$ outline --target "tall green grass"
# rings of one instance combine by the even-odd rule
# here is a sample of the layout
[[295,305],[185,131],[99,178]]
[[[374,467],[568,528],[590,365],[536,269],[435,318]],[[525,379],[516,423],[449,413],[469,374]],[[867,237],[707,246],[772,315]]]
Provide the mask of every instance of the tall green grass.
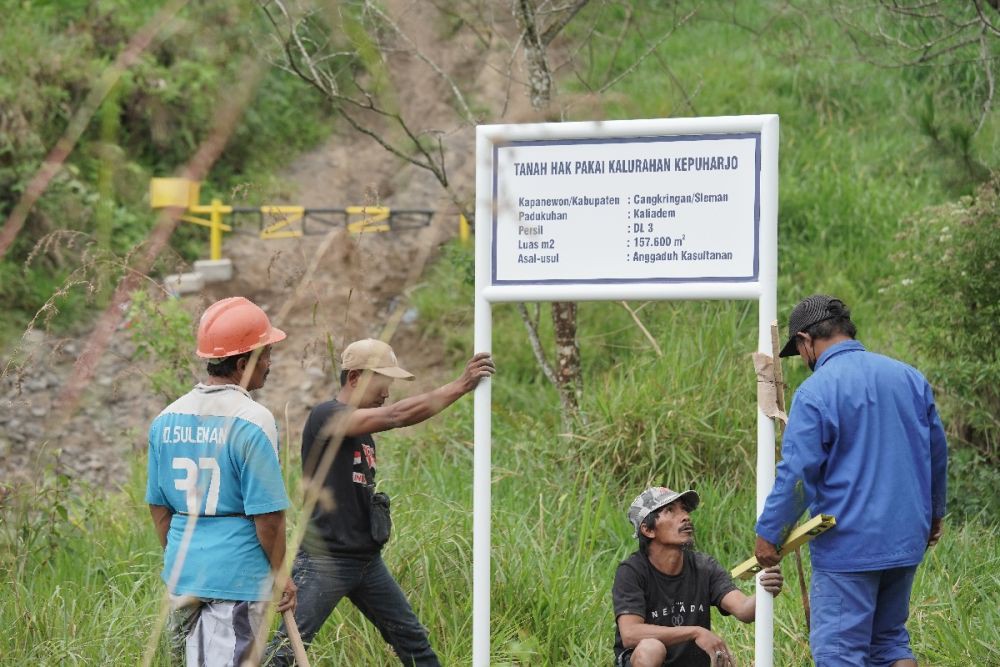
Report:
[[[136,465],[133,477],[120,493],[84,495],[43,522],[26,520],[45,512],[45,507],[7,505],[0,544],[0,572],[4,581],[4,604],[0,606],[0,654],[3,664],[71,665],[138,664],[150,637],[163,591],[158,575],[162,556],[142,501],[143,469]],[[614,628],[609,592],[616,564],[636,548],[624,511],[638,489],[606,474],[549,470],[518,464],[516,470],[501,450],[494,475],[491,636],[494,665],[609,665]],[[420,617],[445,665],[468,664],[471,658],[471,458],[468,442],[441,435],[456,426],[435,424],[417,432],[380,441],[381,484],[393,494],[395,533],[385,556]],[[927,665],[990,664],[1000,658],[1000,591],[996,574],[1000,561],[1000,533],[995,524],[974,521],[951,526],[917,572],[909,627],[918,657]],[[753,540],[753,494],[726,480],[703,480],[696,485],[703,501],[693,517],[697,530],[697,546],[731,567],[748,556]],[[392,664],[392,657],[377,631],[346,601],[339,606],[311,647],[312,664],[345,664],[376,667]],[[785,563],[786,589],[775,604],[775,661],[781,665],[809,665],[808,649],[794,568],[790,559]],[[712,625],[734,650],[740,665],[753,662],[753,627],[716,615]],[[29,538],[38,538],[29,550],[20,547]],[[167,664],[161,651],[153,664]]]

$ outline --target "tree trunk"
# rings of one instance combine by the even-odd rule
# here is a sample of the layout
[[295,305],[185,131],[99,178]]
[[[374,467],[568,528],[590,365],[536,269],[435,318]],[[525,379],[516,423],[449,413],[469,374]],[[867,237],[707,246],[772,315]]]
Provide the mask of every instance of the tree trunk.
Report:
[[[553,302],[551,306],[556,353],[555,383],[563,408],[563,427],[570,431],[574,421],[579,414],[579,404],[582,392],[582,381],[580,353],[577,337],[577,304],[572,302]],[[586,4],[586,0],[578,0],[561,22],[557,21],[548,31],[542,32],[537,25],[533,0],[514,0],[514,13],[522,30],[524,50],[529,82],[531,102],[534,109],[544,113],[550,107],[552,79],[546,60],[546,47],[568,20]],[[547,364],[542,357],[538,360],[543,367]]]
[[556,372],[557,386],[564,404],[574,415],[579,412],[579,401],[582,390],[582,382],[580,352],[577,337],[577,304],[573,302],[553,302],[551,306],[556,350]]

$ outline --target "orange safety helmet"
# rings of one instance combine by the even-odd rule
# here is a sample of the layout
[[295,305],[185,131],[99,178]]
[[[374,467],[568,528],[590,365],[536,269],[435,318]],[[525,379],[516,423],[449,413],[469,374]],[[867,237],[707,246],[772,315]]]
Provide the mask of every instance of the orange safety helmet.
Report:
[[260,307],[243,297],[232,297],[218,301],[207,308],[200,320],[197,337],[197,356],[204,358],[222,358],[245,353],[257,348],[281,341],[286,338],[285,332],[272,326],[266,314]]

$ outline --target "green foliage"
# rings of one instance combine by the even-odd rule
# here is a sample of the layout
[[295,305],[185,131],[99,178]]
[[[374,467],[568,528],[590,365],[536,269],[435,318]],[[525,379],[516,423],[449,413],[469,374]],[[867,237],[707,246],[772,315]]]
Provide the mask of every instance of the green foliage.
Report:
[[20,556],[31,552],[41,565],[49,564],[56,553],[63,549],[76,531],[68,521],[68,512],[72,499],[69,493],[70,481],[68,477],[48,472],[37,485],[12,488],[0,487],[0,509],[3,519],[0,523],[0,572],[24,574],[25,560]]
[[[48,473],[34,486],[14,488],[7,500],[0,502],[0,535],[4,541],[0,549],[0,574],[5,582],[4,604],[0,606],[0,625],[6,628],[0,646],[4,661],[46,665],[139,664],[151,632],[163,589],[158,576],[161,551],[142,499],[142,478],[137,465],[121,491],[87,488],[70,495],[68,480]],[[15,529],[29,538],[10,542],[5,537]]]
[[135,345],[137,358],[151,361],[152,370],[145,374],[152,389],[169,401],[187,392],[198,377],[192,359],[196,345],[193,318],[177,299],[169,297],[157,301],[148,291],[139,290],[133,294],[128,316],[130,338]]
[[[634,490],[607,476],[539,469],[530,459],[511,469],[512,458],[498,449],[493,488],[491,644],[493,665],[599,665],[610,663],[613,628],[610,589],[616,564],[637,547],[624,515]],[[25,491],[21,502],[47,514],[48,527],[35,520],[36,531],[60,535],[53,550],[25,543],[5,543],[0,573],[8,584],[0,615],[0,652],[7,662],[50,665],[138,664],[155,636],[164,587],[159,576],[163,558],[143,500],[143,462],[138,459],[121,491],[80,495],[72,501],[44,490]],[[395,573],[445,665],[468,664],[471,658],[471,474],[470,423],[464,414],[446,414],[415,433],[387,433],[379,442],[381,483],[394,497],[394,535],[384,554],[390,569]],[[1000,656],[1000,591],[994,569],[1000,557],[998,528],[972,522],[948,527],[945,538],[930,551],[915,580],[909,626],[917,657],[934,665],[993,664]],[[729,566],[746,559],[752,540],[753,492],[723,480],[707,480],[697,486],[703,502],[693,517],[699,547]],[[309,649],[312,663],[384,667],[394,660],[377,630],[347,601],[340,604]],[[775,665],[810,665],[794,565],[785,562],[786,591],[775,600]],[[733,650],[738,664],[753,663],[753,627],[716,614],[712,625]],[[300,481],[297,458],[284,463],[293,469],[292,498]],[[463,422],[461,440],[447,433]],[[154,665],[166,664],[162,651],[155,653]],[[64,509],[50,512],[45,509],[60,501]],[[14,516],[7,501],[3,517]]]
[[[155,218],[147,199],[149,177],[170,175],[187,161],[212,128],[217,109],[260,57],[263,19],[255,3],[188,3],[172,23],[159,26],[158,37],[122,76],[95,114],[77,145],[29,215],[22,231],[0,262],[0,294],[8,314],[0,330],[0,343],[16,334],[73,271],[80,257],[73,249],[49,245],[29,266],[25,260],[46,235],[61,229],[91,235],[105,251],[124,257],[147,236]],[[3,2],[4,34],[0,49],[0,222],[12,211],[21,194],[92,89],[136,32],[150,21],[162,3],[150,1],[103,0],[99,2]],[[329,109],[323,98],[286,73],[269,69],[202,190],[203,200],[216,195],[230,202],[235,186],[252,191],[257,202],[277,187],[271,173],[297,152],[314,145],[328,134]],[[205,253],[207,243],[204,231],[182,224],[172,239],[172,247],[186,261]],[[68,311],[53,323],[58,329],[69,326],[83,313]]]
[[[956,172],[952,186],[964,194],[989,177],[988,162],[995,160],[996,114],[993,109],[994,83],[993,71],[1000,60],[1000,40],[991,26],[996,23],[997,13],[974,3],[919,2],[871,3],[865,6],[831,8],[830,13],[850,38],[860,58],[878,67],[898,68],[906,86],[900,96],[915,109],[917,123],[934,148],[927,157]],[[994,135],[994,147],[990,151],[988,140],[976,134]]]
[[991,181],[978,189],[975,195],[950,204],[928,208],[909,222],[899,236],[900,251],[894,257],[899,278],[886,291],[899,300],[900,310],[911,324],[913,344],[921,355],[923,368],[931,379],[944,393],[939,399],[945,407],[944,412],[961,438],[975,447],[986,461],[996,463],[1000,458],[1000,352],[1000,282],[996,279],[1000,266],[1000,173],[996,173]]
[[466,286],[474,286],[475,282],[475,259],[473,249],[471,245],[466,246],[457,241],[445,246],[443,256],[441,261],[452,268],[462,280]]

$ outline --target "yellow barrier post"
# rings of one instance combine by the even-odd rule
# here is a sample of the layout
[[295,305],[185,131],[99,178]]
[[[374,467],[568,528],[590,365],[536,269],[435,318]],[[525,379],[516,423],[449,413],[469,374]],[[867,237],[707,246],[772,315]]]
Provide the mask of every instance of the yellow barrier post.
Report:
[[200,218],[194,215],[182,215],[181,220],[210,228],[210,260],[222,260],[222,233],[232,231],[232,227],[222,222],[222,214],[232,213],[232,207],[225,205],[218,199],[213,199],[210,205],[195,205],[188,208],[189,213],[209,214],[208,219]]
[[[232,231],[232,227],[221,222],[223,214],[232,212],[232,207],[224,205],[219,199],[213,199],[210,205],[205,206],[199,205],[200,182],[182,178],[152,178],[150,182],[150,206],[155,209],[173,207],[186,209],[187,214],[180,216],[181,220],[210,228],[210,259],[215,260],[222,260],[222,242],[223,232]],[[207,220],[190,214],[203,214],[208,212],[209,216]]]
[[211,205],[210,219],[211,223],[210,246],[210,258],[213,260],[219,260],[223,257],[221,251],[222,245],[222,227],[221,214],[222,202],[218,199],[213,199]]
[[470,226],[467,219],[464,214],[460,214],[459,225],[459,237],[462,244],[467,246],[470,238]]

